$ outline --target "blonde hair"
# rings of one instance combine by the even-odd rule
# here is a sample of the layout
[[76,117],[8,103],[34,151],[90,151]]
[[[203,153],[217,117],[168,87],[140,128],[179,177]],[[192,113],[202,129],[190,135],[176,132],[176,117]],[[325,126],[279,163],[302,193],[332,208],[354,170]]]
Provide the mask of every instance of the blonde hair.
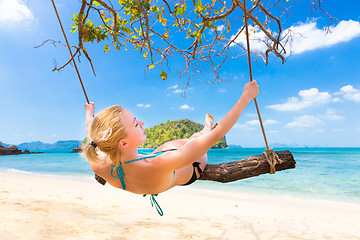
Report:
[[[118,105],[115,105],[103,110],[96,115],[92,122],[89,135],[92,140],[102,152],[106,153],[110,158],[114,165],[118,166],[122,160],[121,152],[118,147],[118,142],[122,139],[127,137],[126,128],[122,121],[122,114],[125,109]],[[98,155],[96,151],[96,147],[93,145],[91,145],[88,138],[88,142],[82,148],[86,157],[89,162],[99,162]]]

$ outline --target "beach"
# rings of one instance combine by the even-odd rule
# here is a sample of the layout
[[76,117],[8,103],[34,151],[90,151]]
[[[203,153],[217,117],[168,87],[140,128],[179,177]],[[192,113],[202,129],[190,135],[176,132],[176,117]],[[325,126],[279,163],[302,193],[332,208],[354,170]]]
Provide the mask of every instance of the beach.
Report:
[[176,187],[159,195],[157,199],[165,214],[161,217],[151,205],[149,198],[129,193],[112,187],[107,184],[103,186],[92,180],[52,177],[18,173],[0,172],[0,240],[27,239],[161,239],[360,239],[360,204],[347,202],[296,197],[284,194],[280,195],[255,193],[237,193],[201,189],[197,187]]

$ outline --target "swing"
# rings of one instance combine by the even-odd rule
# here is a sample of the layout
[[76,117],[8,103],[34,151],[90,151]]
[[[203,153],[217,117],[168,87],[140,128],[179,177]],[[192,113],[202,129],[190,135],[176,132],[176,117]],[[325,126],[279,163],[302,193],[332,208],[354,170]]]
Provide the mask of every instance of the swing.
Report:
[[[269,148],[259,109],[256,98],[254,98],[256,108],[259,121],[262,131],[266,147],[265,152],[261,155],[252,156],[248,158],[229,163],[215,164],[207,164],[201,176],[198,180],[210,180],[224,183],[234,181],[267,173],[273,174],[278,171],[294,168],[296,163],[292,155],[289,151],[279,151],[275,153],[272,148]],[[90,103],[87,95],[78,69],[64,30],[58,13],[54,1],[55,0],[51,0],[68,48],[71,58],[75,68],[88,104]],[[246,0],[244,0],[245,27],[246,31],[247,51],[247,55],[249,67],[250,81],[253,81],[252,74],[248,26],[248,11],[246,7]],[[153,194],[150,198],[152,205],[155,205],[160,215],[162,215],[162,211],[154,197],[158,194]],[[106,180],[95,174],[95,178],[100,184],[105,185]],[[229,174],[230,171],[233,174]]]

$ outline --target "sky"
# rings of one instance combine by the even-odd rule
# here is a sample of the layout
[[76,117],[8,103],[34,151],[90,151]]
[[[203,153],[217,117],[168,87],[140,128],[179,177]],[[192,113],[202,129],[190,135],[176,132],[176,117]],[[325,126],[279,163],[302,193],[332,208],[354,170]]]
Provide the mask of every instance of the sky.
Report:
[[[360,1],[351,0],[341,4],[337,1],[329,0],[324,1],[323,6],[337,21],[332,22],[330,28],[332,34],[326,34],[324,29],[330,21],[323,15],[316,16],[303,7],[308,0],[302,0],[292,11],[284,24],[284,32],[291,30],[298,33],[294,38],[291,47],[291,53],[284,64],[272,57],[267,67],[260,58],[253,62],[253,75],[260,87],[260,93],[257,98],[269,145],[285,144],[293,146],[347,147],[360,147],[360,22]],[[34,48],[48,39],[64,41],[62,34],[50,1],[32,0],[0,0],[0,141],[9,144],[19,144],[24,142],[39,141],[51,143],[61,140],[82,140],[86,135],[84,105],[86,101],[74,69],[70,66],[59,72],[53,72],[54,64],[58,66],[67,61],[69,54],[67,48],[57,45],[47,44],[39,48]],[[98,112],[112,105],[121,105],[128,109],[139,119],[145,122],[145,129],[166,121],[186,118],[203,124],[207,112],[211,113],[216,121],[220,121],[236,102],[240,96],[244,85],[250,79],[246,57],[228,60],[220,72],[225,81],[210,85],[204,82],[206,76],[198,79],[194,76],[184,97],[185,79],[178,79],[176,74],[169,73],[166,81],[159,78],[158,69],[143,71],[148,63],[139,52],[133,50],[104,52],[103,45],[91,45],[86,46],[92,58],[96,73],[93,75],[87,61],[83,58],[78,66],[90,101],[94,102]],[[261,147],[265,145],[257,117],[254,103],[250,102],[235,125],[226,136],[228,144],[240,145],[244,147]],[[76,35],[70,33],[72,14],[77,13],[80,5],[79,1],[67,0],[56,0],[57,7],[71,45],[77,43]],[[258,40],[251,40],[251,49],[261,51],[265,48]],[[264,37],[255,27],[253,37],[260,39]],[[244,45],[244,38],[238,38],[237,42]],[[239,47],[233,46],[231,51],[239,51]],[[175,58],[172,67],[177,65]]]

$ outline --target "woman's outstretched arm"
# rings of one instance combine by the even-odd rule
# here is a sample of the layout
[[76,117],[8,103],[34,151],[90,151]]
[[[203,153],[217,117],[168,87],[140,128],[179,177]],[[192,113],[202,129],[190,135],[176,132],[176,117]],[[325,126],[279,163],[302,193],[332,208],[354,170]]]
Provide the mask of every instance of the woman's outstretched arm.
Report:
[[259,87],[255,80],[246,84],[243,91],[242,95],[230,111],[228,112],[215,129],[196,138],[190,140],[185,144],[177,151],[170,152],[160,155],[154,163],[159,168],[167,171],[171,171],[179,169],[188,165],[195,161],[208,152],[210,148],[220,140],[234,125],[249,102],[258,95],[259,91]]
[[234,125],[237,121],[243,111],[250,101],[254,98],[259,94],[259,87],[256,81],[254,80],[245,85],[243,92],[241,96],[237,102],[221,121],[218,125],[211,133],[212,134],[213,134],[216,139],[214,143],[210,146],[210,148],[218,141],[225,136],[225,135]]

